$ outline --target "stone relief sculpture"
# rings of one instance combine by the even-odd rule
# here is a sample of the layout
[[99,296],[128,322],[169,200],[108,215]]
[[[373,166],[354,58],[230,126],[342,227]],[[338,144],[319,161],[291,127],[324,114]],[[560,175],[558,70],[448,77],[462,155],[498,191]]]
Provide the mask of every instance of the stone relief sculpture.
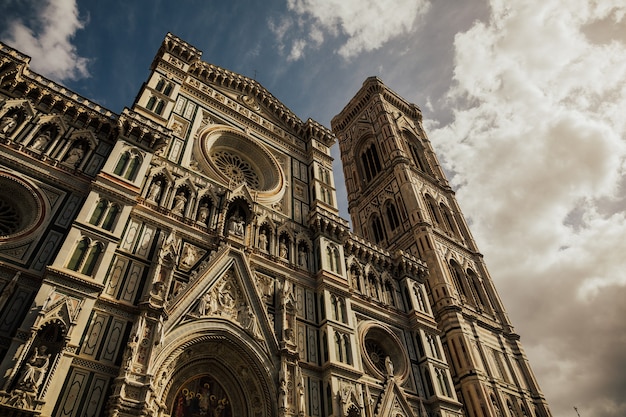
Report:
[[77,166],[82,160],[84,156],[85,151],[83,145],[79,144],[70,149],[66,158],[64,162],[68,164],[73,166]]
[[228,227],[229,234],[232,234],[236,236],[243,236],[244,234],[244,220],[238,215],[234,215],[230,218],[229,223],[229,229]]

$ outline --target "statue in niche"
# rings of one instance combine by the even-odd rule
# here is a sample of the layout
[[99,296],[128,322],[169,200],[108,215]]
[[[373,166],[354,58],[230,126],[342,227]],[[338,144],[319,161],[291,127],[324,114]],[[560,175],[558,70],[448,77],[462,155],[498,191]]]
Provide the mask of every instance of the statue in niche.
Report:
[[25,363],[24,368],[18,382],[18,387],[24,391],[37,392],[44,378],[49,365],[51,355],[47,352],[47,348],[44,344],[39,347],[36,347],[30,359]]
[[183,215],[184,213],[185,205],[187,201],[187,199],[183,192],[182,191],[177,194],[176,195],[174,199],[174,205],[172,209],[172,213],[178,215]]
[[17,125],[17,114],[16,114],[12,116],[5,115],[1,120],[0,118],[0,133],[3,133],[4,135],[8,135],[13,132]]
[[265,230],[261,230],[259,237],[259,248],[264,251],[267,251],[268,244],[268,240],[267,235]]
[[288,255],[288,248],[284,238],[282,239],[281,240],[279,246],[279,256],[282,258],[287,259]]
[[209,214],[209,208],[207,203],[203,202],[200,207],[199,206],[197,220],[201,223],[206,224]]
[[71,148],[64,162],[68,164],[73,166],[77,166],[82,160],[85,152],[84,147],[81,143]]
[[237,215],[233,215],[230,219],[229,226],[229,234],[233,234],[237,236],[243,236],[244,234],[244,221],[241,216]]
[[307,267],[308,255],[304,246],[301,246],[299,251],[298,258],[299,262],[299,266],[305,268]]
[[46,131],[38,135],[37,137],[33,142],[31,146],[33,150],[42,151],[46,149],[48,145],[51,140],[50,131]]
[[156,203],[160,197],[162,185],[162,181],[160,180],[155,180],[150,186],[147,197],[147,200],[151,201]]

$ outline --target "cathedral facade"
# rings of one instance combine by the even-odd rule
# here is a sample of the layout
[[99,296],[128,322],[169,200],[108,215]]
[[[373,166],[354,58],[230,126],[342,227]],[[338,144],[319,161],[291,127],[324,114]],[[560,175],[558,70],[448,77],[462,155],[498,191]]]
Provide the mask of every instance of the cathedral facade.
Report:
[[[310,417],[550,417],[549,409],[448,183],[422,127],[420,111],[375,78],[367,78],[359,92],[332,121],[332,131],[311,119],[302,121],[256,81],[200,60],[202,52],[175,36],[167,34],[133,105],[118,115],[30,70],[28,56],[0,43],[0,329],[0,415],[9,416]],[[339,142],[353,228],[338,213],[330,147]]]

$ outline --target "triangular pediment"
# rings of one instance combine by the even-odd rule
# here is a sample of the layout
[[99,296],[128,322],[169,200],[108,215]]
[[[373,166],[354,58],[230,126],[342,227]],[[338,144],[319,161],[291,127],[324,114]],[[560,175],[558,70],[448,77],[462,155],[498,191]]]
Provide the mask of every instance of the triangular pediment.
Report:
[[187,323],[200,321],[206,326],[210,326],[213,321],[229,322],[239,330],[270,350],[277,350],[278,344],[271,322],[268,318],[262,298],[256,285],[254,275],[243,252],[226,245],[191,271],[191,280],[171,301],[167,308],[167,312],[169,317],[165,325],[165,333]]
[[406,397],[401,387],[397,385],[394,379],[390,378],[386,383],[375,411],[374,416],[377,417],[418,417],[408,402]]

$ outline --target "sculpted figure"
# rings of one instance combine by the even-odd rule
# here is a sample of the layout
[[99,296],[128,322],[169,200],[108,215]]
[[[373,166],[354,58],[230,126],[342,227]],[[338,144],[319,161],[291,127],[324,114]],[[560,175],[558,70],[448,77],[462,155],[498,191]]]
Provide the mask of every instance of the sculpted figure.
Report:
[[202,223],[206,223],[207,220],[209,215],[209,210],[208,206],[206,202],[203,202],[198,210],[198,215],[197,220]]
[[50,356],[47,352],[47,347],[44,345],[34,349],[31,358],[26,362],[18,383],[19,388],[28,391],[36,392],[43,381],[44,377],[49,365]]
[[268,241],[267,235],[265,231],[266,230],[261,230],[261,232],[259,236],[259,248],[262,250],[267,251]]
[[50,131],[46,131],[42,133],[33,141],[32,145],[32,149],[42,151],[46,149],[48,145],[51,140]]
[[279,248],[279,256],[286,259],[288,255],[288,249],[284,239],[280,241]]
[[77,145],[70,150],[66,158],[65,162],[71,165],[77,166],[82,160],[84,153],[83,145]]
[[6,135],[10,134],[14,130],[17,125],[17,113],[16,115],[10,116],[5,116],[1,119],[0,120],[0,133],[2,133]]
[[161,180],[156,180],[158,181],[155,181],[151,184],[148,192],[147,199],[154,202],[157,202],[158,198],[160,197],[162,184]]
[[301,246],[298,257],[299,259],[299,265],[306,268],[307,266],[307,260],[308,256],[306,252],[306,250],[304,246]]
[[187,200],[183,192],[179,192],[175,197],[174,199],[175,201],[174,206],[172,210],[172,213],[179,215],[183,215],[185,207]]

